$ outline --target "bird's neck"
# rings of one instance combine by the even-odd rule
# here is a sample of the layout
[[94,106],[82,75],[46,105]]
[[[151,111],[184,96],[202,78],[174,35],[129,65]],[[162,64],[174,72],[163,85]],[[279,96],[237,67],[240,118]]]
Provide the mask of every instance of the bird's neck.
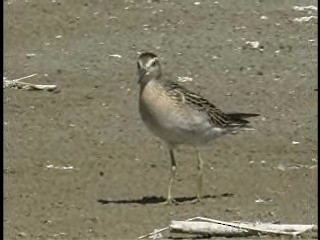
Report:
[[140,78],[139,83],[140,83],[140,87],[141,93],[145,87],[150,83],[151,83],[151,82],[156,84],[161,82],[161,73],[157,74],[159,75],[146,75]]

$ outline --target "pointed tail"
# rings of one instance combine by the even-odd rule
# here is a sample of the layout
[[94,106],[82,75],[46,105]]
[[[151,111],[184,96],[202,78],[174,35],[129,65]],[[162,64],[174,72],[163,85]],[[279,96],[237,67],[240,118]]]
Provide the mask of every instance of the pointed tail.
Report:
[[240,124],[246,124],[250,122],[244,119],[247,119],[245,118],[255,117],[259,116],[259,114],[251,113],[227,113],[226,115],[228,116],[229,120],[230,120],[235,123]]

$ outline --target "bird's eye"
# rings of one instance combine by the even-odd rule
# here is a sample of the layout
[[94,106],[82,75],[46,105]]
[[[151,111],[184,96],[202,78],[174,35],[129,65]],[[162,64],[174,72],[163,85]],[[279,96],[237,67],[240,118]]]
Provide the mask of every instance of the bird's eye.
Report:
[[151,65],[151,66],[155,67],[153,66],[156,66],[156,61],[153,61]]

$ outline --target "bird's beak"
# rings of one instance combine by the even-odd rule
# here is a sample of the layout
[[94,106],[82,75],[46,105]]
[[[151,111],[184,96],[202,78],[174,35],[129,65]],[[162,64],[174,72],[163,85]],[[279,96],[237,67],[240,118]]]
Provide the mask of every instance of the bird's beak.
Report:
[[146,75],[147,71],[145,69],[141,68],[138,70],[138,74],[139,80],[138,78],[138,83],[140,83],[140,82],[145,75]]

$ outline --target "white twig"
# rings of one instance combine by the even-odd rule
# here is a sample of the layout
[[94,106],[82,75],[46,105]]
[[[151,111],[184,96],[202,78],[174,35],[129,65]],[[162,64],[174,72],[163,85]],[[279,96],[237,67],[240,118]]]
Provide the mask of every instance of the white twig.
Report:
[[[275,234],[287,235],[294,236],[302,233],[315,227],[315,225],[284,224],[260,223],[241,223],[227,222],[218,220],[199,217],[198,219],[203,222],[192,222],[192,223],[185,221],[173,221],[170,225],[170,230],[174,232],[198,233],[213,234],[217,234],[227,236],[236,236],[250,233]],[[207,223],[210,221],[211,225]]]
[[261,234],[277,234],[295,236],[305,232],[309,230],[317,231],[317,225],[284,224],[260,223],[255,223],[227,222],[208,218],[200,217],[195,217],[182,221],[172,221],[169,226],[152,232],[146,235],[141,236],[137,239],[143,239],[149,237],[149,238],[167,230],[174,232],[200,234],[220,235],[225,236],[237,236]]
[[16,81],[16,82],[21,80],[29,78],[37,75],[37,73],[35,73],[24,77],[12,80],[10,81]]
[[26,89],[45,90],[52,90],[56,89],[57,86],[56,85],[52,85],[34,84],[20,81],[24,79],[30,78],[37,75],[37,73],[20,78],[11,80],[7,80],[6,78],[3,79],[4,83],[3,87],[5,88],[10,87],[14,87]]
[[6,87],[10,87],[15,86],[15,84],[21,80],[25,79],[30,78],[37,75],[37,73],[34,73],[36,74],[32,74],[21,78],[11,80],[7,80],[5,76],[4,79],[4,88]]
[[293,10],[299,11],[303,11],[310,10],[318,11],[318,8],[316,6],[312,5],[308,6],[295,6],[294,5]]
[[142,239],[153,236],[154,235],[158,234],[169,229],[169,227],[165,227],[165,228],[160,229],[152,232],[148,234],[138,237],[138,239]]
[[[142,239],[158,234],[167,230],[169,230],[169,226],[165,227],[161,229],[157,230],[145,235],[138,237],[138,239]],[[192,221],[198,219],[198,217],[193,217],[195,218],[191,218],[184,221]]]
[[294,22],[308,22],[313,19],[318,19],[318,17],[316,16],[304,16],[306,17],[302,17],[293,19]]

